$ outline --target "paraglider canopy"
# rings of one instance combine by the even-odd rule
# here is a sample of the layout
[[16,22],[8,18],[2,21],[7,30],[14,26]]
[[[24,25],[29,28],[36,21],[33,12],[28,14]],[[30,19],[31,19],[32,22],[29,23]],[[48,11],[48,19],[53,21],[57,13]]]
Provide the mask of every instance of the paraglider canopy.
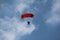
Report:
[[25,13],[21,15],[21,19],[28,18],[34,18],[34,14],[30,13]]

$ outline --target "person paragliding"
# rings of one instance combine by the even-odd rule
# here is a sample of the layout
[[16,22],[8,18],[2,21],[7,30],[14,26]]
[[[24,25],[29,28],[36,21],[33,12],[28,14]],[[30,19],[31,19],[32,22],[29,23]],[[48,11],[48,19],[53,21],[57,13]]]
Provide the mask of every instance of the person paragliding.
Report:
[[[34,14],[30,13],[25,13],[21,15],[21,19],[23,19],[28,18],[26,19],[31,18],[33,19],[34,18]],[[30,21],[27,21],[27,24],[30,24]]]

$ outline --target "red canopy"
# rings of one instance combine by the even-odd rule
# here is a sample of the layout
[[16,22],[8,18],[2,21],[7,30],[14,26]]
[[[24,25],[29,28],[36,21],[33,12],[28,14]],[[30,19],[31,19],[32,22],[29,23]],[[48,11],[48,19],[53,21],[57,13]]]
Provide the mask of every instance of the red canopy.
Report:
[[22,14],[21,17],[22,19],[27,18],[34,18],[34,15],[31,13],[24,13],[26,14]]

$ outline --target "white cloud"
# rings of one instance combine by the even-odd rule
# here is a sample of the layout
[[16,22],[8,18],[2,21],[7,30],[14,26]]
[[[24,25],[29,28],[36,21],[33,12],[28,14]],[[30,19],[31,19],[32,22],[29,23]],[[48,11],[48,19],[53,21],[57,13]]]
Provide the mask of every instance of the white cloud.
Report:
[[[10,18],[0,19],[0,35],[2,32],[2,36],[1,34],[0,39],[3,40],[1,39],[7,40],[16,40],[18,38],[16,37],[19,33],[20,37],[20,38],[25,35],[31,34],[35,29],[35,27],[31,22],[31,25],[27,25],[27,24],[26,20],[25,22],[21,22],[21,21],[14,17],[12,18]],[[4,39],[4,38],[5,38],[6,39]]]
[[15,11],[14,5],[10,5],[6,3],[2,3],[0,6],[0,16],[4,16],[2,17],[6,16],[10,17],[15,15],[16,12]]
[[34,3],[35,0],[15,0],[18,2],[16,6],[16,12],[24,13],[23,12],[24,10],[30,8],[30,6],[33,2]]
[[27,8],[30,6],[24,3],[19,3],[21,4],[17,5],[16,10],[17,11],[21,13]]
[[[19,12],[22,13],[26,8],[29,8],[30,5],[31,4],[35,1],[31,0],[30,1],[29,0],[25,0],[25,1],[24,0],[21,0],[19,1],[19,0],[17,0],[16,2],[14,0],[15,4],[13,3],[12,5],[6,3],[3,3],[0,5],[1,9],[0,9],[1,10],[0,13],[3,18],[0,18],[0,33],[1,35],[0,35],[0,40],[17,40],[17,35],[21,36],[19,38],[21,38],[22,36],[30,34],[29,35],[35,30],[35,26],[31,23],[31,25],[27,25],[27,22],[26,22],[27,20],[26,20],[23,22],[20,19],[16,18],[17,15],[14,13]],[[18,2],[20,2],[18,3]],[[29,3],[27,4],[27,3]],[[15,8],[15,7],[17,7]],[[19,13],[18,14],[19,15]],[[17,1],[18,1],[18,2]],[[29,1],[29,2],[28,2]],[[17,4],[16,3],[17,3]],[[16,10],[15,9],[16,9]],[[5,17],[6,16],[6,17]]]
[[60,12],[59,9],[60,11],[60,0],[54,0],[52,8],[51,12],[52,10],[52,13],[56,13]]
[[53,5],[50,12],[51,14],[49,18],[48,16],[48,20],[47,18],[46,23],[52,24],[56,25],[56,24],[60,23],[60,0],[54,0],[53,3]]
[[54,15],[50,17],[46,20],[46,23],[55,25],[59,23],[60,23],[60,16]]

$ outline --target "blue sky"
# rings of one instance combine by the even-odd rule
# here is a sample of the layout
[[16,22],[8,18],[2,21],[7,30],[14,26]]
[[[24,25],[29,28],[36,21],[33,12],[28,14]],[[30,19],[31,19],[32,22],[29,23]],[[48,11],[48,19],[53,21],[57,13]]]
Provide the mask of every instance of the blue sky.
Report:
[[[0,40],[4,40],[2,39],[7,40],[60,40],[60,10],[59,12],[60,8],[60,0],[0,0],[0,33],[1,37],[0,35]],[[31,25],[27,25],[28,18],[26,21],[26,19],[24,20],[20,19],[20,16],[25,13],[27,12],[30,12],[34,14],[35,16],[35,17],[32,21],[30,18],[31,22]]]

